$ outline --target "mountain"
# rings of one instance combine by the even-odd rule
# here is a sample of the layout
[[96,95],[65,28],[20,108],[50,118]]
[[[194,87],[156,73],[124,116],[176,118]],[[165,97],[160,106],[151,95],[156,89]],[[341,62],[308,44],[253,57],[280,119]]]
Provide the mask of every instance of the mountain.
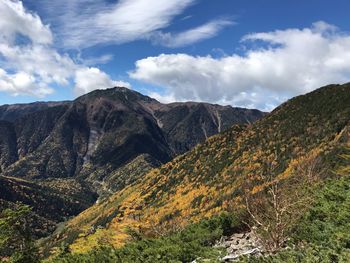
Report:
[[[101,199],[131,184],[151,169],[169,161],[178,155],[187,151],[210,136],[223,131],[234,124],[243,124],[252,123],[266,114],[259,111],[193,102],[183,103],[163,104],[149,97],[125,88],[119,87],[105,90],[97,90],[71,101],[8,105],[0,106],[0,178],[3,191],[0,197],[5,207],[19,201],[32,206],[35,217],[47,220],[45,233],[52,229],[53,225],[79,213],[94,203],[98,193]],[[45,205],[51,209],[44,209]]]
[[283,178],[302,172],[315,160],[321,160],[318,164],[322,170],[322,178],[331,178],[340,171],[347,171],[350,166],[342,156],[349,156],[350,138],[350,84],[327,86],[305,95],[296,97],[288,101],[263,118],[250,125],[235,125],[223,133],[210,137],[207,141],[164,165],[147,173],[133,183],[125,187],[110,197],[96,204],[68,222],[63,230],[55,235],[48,244],[47,248],[51,248],[63,241],[69,242],[72,252],[86,252],[99,245],[109,244],[118,247],[133,239],[130,235],[134,231],[147,235],[152,235],[173,227],[183,225],[216,215],[223,211],[238,212],[242,205],[247,185],[252,185],[253,192],[259,191],[266,177]]
[[[119,169],[136,163],[142,158],[145,170],[169,161],[175,156],[187,151],[210,136],[226,129],[234,124],[252,123],[265,114],[256,110],[251,110],[201,103],[186,103],[162,104],[155,100],[134,91],[124,88],[115,88],[94,91],[71,102],[6,106],[2,115],[7,121],[12,120],[11,124],[5,125],[8,134],[12,130],[11,144],[2,143],[0,147],[12,149],[1,154],[3,175],[16,177],[36,179],[53,178],[82,178],[94,183],[96,187],[100,186],[106,176]],[[25,110],[30,113],[24,115]]]

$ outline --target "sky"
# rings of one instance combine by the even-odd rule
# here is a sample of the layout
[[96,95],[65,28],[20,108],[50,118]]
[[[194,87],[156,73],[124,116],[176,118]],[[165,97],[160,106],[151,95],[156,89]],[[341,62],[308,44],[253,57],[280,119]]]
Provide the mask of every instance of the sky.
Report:
[[350,1],[344,0],[145,0],[0,0],[0,104],[24,103],[38,101],[71,100],[96,89],[104,89],[116,86],[124,86],[155,98],[164,103],[179,101],[201,101],[269,111],[291,97],[309,92],[322,86],[334,83],[345,83],[350,81]]

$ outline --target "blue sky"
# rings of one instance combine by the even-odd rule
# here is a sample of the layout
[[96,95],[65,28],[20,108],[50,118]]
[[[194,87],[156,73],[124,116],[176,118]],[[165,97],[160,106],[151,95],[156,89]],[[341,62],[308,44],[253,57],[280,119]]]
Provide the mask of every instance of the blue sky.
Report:
[[63,0],[59,1],[39,0],[0,0],[0,104],[29,102],[41,100],[70,100],[97,88],[107,88],[117,85],[127,86],[164,102],[193,100],[270,110],[290,97],[308,92],[326,84],[348,82],[350,78],[350,22],[348,17],[349,1],[343,0],[284,0],[168,0],[164,1],[146,0]]

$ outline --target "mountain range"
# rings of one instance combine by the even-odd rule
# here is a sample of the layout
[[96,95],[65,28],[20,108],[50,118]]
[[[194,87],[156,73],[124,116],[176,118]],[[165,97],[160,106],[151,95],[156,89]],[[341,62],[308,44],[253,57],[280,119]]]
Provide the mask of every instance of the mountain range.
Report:
[[[133,183],[151,169],[159,166],[186,152],[213,135],[224,131],[235,124],[250,124],[263,117],[266,113],[254,110],[194,102],[163,104],[151,98],[126,88],[117,87],[105,90],[97,90],[71,101],[8,105],[0,106],[0,177],[2,188],[0,196],[4,207],[19,201],[31,205],[36,216],[46,220],[44,234],[53,230],[55,224],[77,214],[92,205],[99,196],[100,200]],[[50,209],[43,209],[46,205]]]

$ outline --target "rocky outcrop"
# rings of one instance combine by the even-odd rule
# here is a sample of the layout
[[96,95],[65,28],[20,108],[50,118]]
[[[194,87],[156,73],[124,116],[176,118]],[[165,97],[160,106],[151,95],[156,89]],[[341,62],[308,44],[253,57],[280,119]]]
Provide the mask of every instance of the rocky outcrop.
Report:
[[252,232],[244,232],[242,233],[238,233],[234,234],[229,237],[222,237],[220,241],[215,244],[215,247],[221,248],[225,248],[228,254],[221,259],[221,260],[225,262],[229,262],[238,260],[242,256],[261,256],[263,251],[262,247],[257,236]]

